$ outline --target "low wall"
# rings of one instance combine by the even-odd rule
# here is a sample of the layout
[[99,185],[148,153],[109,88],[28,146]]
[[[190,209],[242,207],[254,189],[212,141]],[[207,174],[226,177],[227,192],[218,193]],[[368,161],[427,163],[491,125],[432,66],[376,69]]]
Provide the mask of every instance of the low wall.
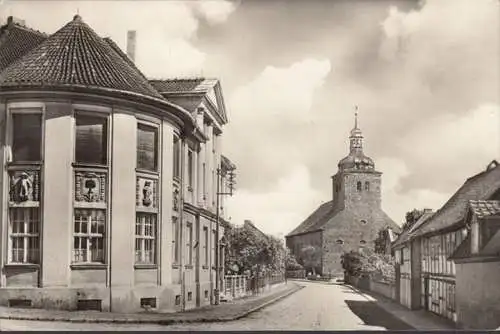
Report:
[[373,292],[386,297],[387,298],[394,300],[396,299],[396,288],[394,283],[380,281],[372,278],[368,276],[364,276],[360,277],[348,276],[346,282],[362,290]]

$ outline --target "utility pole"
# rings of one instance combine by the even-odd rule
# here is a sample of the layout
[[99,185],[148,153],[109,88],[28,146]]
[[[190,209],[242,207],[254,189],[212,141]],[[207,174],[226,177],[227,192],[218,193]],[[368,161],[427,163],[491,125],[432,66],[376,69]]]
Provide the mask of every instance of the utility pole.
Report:
[[220,231],[219,233],[220,217],[220,209],[219,198],[223,195],[227,195],[232,196],[235,184],[235,174],[234,172],[235,168],[233,168],[228,171],[229,175],[229,192],[220,192],[220,184],[222,180],[222,176],[223,171],[221,165],[219,165],[216,172],[217,176],[216,178],[217,182],[216,193],[216,242],[215,255],[216,277],[215,302],[215,306],[220,304],[220,288],[221,284],[220,261],[220,243],[219,239]]

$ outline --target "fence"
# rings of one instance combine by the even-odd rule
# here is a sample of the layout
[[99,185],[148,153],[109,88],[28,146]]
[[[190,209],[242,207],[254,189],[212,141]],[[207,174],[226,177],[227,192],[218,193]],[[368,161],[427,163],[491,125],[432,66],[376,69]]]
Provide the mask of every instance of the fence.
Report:
[[289,278],[295,278],[304,279],[306,276],[306,272],[304,269],[301,269],[297,270],[287,270],[286,273],[286,277]]
[[285,282],[285,274],[280,273],[278,274],[264,274],[254,276],[236,275],[228,275],[224,277],[223,288],[224,293],[227,297],[238,298],[246,296],[259,294],[267,291],[271,289],[276,285]]

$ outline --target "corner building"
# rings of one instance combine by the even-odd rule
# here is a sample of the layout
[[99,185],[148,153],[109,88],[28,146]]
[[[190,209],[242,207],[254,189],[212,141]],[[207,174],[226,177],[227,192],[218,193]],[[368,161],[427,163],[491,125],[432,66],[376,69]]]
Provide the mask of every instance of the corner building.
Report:
[[373,249],[375,240],[380,229],[389,229],[395,232],[399,232],[399,226],[381,209],[381,177],[382,173],[376,170],[373,160],[364,154],[362,132],[358,127],[356,114],[355,125],[351,131],[349,139],[350,143],[349,154],[338,163],[338,171],[332,178],[332,200],[321,205],[302,223],[286,236],[287,246],[299,260],[302,256],[301,251],[304,247],[313,246],[319,254],[316,258],[316,262],[306,270],[311,271],[314,266],[316,272],[325,275],[341,275],[343,271],[341,257],[343,253],[366,247]]
[[[215,210],[216,182],[220,181],[223,188],[227,183],[224,173],[235,166],[228,162],[221,164],[221,134],[227,119],[219,81],[204,79],[148,80],[110,38],[100,38],[78,15],[56,32],[49,36],[28,28],[11,17],[0,29],[0,146],[1,151],[0,304],[58,309],[89,309],[118,312],[137,312],[146,308],[166,312],[174,312],[210,304],[214,300],[216,227]],[[220,179],[216,172],[223,166]]]

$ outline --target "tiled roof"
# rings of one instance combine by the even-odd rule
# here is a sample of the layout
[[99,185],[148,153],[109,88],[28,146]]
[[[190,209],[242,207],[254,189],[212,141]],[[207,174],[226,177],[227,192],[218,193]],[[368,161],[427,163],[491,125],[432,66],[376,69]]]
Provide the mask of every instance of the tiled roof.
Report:
[[435,213],[431,211],[425,211],[422,215],[410,228],[403,231],[398,237],[395,241],[392,247],[396,247],[403,244],[411,239],[413,235],[412,236],[413,231],[417,230],[423,224]]
[[235,169],[236,167],[236,165],[230,161],[230,159],[223,155],[221,155],[221,164],[227,168],[228,169]]
[[482,218],[490,216],[500,215],[500,201],[496,201],[492,200],[491,201],[483,200],[470,200],[469,203],[470,207],[472,211],[478,218]]
[[0,86],[62,86],[102,88],[124,92],[128,92],[156,98],[163,99],[161,95],[153,88],[140,72],[127,61],[107,42],[96,34],[77,14],[74,19],[49,37],[25,55],[18,61],[12,64],[0,73]]
[[315,231],[325,224],[328,220],[334,213],[333,201],[329,201],[321,205],[303,222],[300,225],[287,235],[287,237],[302,233]]
[[500,165],[496,164],[490,164],[488,169],[468,179],[446,203],[429,219],[419,229],[414,232],[415,237],[425,234],[441,230],[456,224],[463,220],[469,204],[469,200],[484,200],[488,199],[500,190]]
[[126,53],[124,53],[122,49],[117,45],[115,41],[113,41],[110,37],[106,37],[102,39],[109,44],[115,52],[119,55],[133,68],[142,75],[145,80],[148,80],[146,76],[137,68],[134,62],[130,59]]
[[165,79],[153,79],[149,82],[161,93],[187,93],[185,92],[194,93],[204,93],[215,86],[217,79],[209,79],[201,77],[199,78],[187,78]]
[[7,24],[1,27],[0,28],[0,72],[38,45],[44,41],[47,37],[47,35],[13,22],[11,17],[10,17]]

